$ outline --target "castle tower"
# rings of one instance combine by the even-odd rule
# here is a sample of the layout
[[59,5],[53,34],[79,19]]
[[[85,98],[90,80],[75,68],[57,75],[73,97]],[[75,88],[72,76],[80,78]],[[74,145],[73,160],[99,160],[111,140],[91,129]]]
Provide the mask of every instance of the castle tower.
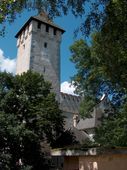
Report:
[[17,39],[17,46],[18,50],[17,55],[17,59],[16,74],[21,74],[26,71],[31,70],[35,71],[44,75],[45,79],[51,82],[54,91],[59,97],[60,89],[60,49],[61,37],[64,32],[64,30],[58,26],[56,25],[50,20],[49,19],[45,13],[41,13],[40,15],[32,17],[28,20],[15,36]]

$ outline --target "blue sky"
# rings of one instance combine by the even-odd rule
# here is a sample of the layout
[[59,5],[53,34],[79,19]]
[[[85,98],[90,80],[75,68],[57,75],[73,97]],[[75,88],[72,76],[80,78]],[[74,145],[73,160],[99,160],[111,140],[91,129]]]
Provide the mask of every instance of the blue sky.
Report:
[[[68,16],[59,17],[54,20],[54,24],[55,23],[61,27],[66,31],[63,35],[62,39],[61,48],[61,83],[64,84],[65,87],[63,88],[68,88],[65,86],[68,86],[70,81],[70,77],[72,77],[76,71],[73,63],[71,63],[69,59],[71,54],[70,53],[69,49],[70,45],[72,45],[75,39],[73,38],[74,36],[73,32],[81,22],[81,18],[77,18],[77,20],[73,15],[69,14]],[[18,31],[22,26],[29,18],[30,16],[35,15],[36,15],[36,12],[30,11],[32,12],[28,12],[26,11],[22,13],[20,17],[16,17],[18,18],[11,24],[6,24],[6,34],[4,38],[0,37],[0,70],[14,71],[16,58],[17,52],[16,44],[16,40],[15,36]],[[76,39],[81,38],[81,35],[80,35]],[[72,90],[74,89],[72,86],[70,90]]]

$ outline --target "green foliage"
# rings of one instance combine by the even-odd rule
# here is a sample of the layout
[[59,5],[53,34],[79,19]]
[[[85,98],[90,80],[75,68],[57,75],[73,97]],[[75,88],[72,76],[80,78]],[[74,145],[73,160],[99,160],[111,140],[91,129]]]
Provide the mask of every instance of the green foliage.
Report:
[[92,56],[91,51],[91,47],[89,47],[82,39],[80,40],[75,42],[70,48],[72,54],[71,59],[72,62],[75,63],[75,68],[76,66],[77,71],[76,75],[72,78],[76,87],[76,92],[83,96],[84,99],[81,104],[82,106],[80,112],[82,116],[89,116],[89,113],[95,104],[98,103],[99,99],[102,94],[102,86],[104,86],[103,80],[103,76],[102,76],[98,66],[97,65],[96,61]]
[[[2,24],[6,21],[8,21],[10,23],[14,21],[17,15],[22,13],[24,9],[31,10],[37,10],[39,13],[43,11],[49,14],[49,17],[53,18],[57,16],[62,16],[63,14],[66,15],[71,11],[74,16],[77,17],[82,17],[83,22],[82,23],[79,27],[78,30],[81,30],[83,34],[85,34],[87,35],[91,33],[91,30],[95,29],[93,28],[99,29],[102,24],[104,19],[105,19],[105,7],[108,3],[109,2],[113,0],[99,0],[95,1],[89,0],[74,0],[76,1],[70,0],[59,0],[61,1],[55,0],[8,0],[2,0],[0,4],[0,23]],[[5,27],[4,25],[3,30],[1,30],[1,35],[4,35],[5,31]],[[85,14],[85,18],[84,16]]]
[[0,140],[0,168],[9,170],[12,169],[16,169],[21,168],[18,163],[20,158],[22,160],[23,164],[22,168],[29,169],[36,169],[38,170],[43,168],[48,169],[44,163],[44,158],[43,154],[45,154],[42,149],[40,143],[45,140],[52,145],[61,134],[63,131],[63,117],[58,104],[53,93],[49,92],[51,87],[49,83],[44,81],[43,76],[36,73],[32,73],[31,71],[26,72],[28,73],[23,73],[20,77],[19,75],[13,76],[10,74],[4,73],[0,73]]
[[104,25],[103,26],[101,31],[93,36],[93,55],[99,63],[103,74],[113,83],[118,85],[123,88],[126,88],[127,70],[126,71],[127,59],[127,30],[127,2],[123,0],[123,1],[117,0],[119,1],[114,1],[110,3],[106,10],[107,14],[106,20]]
[[107,118],[103,118],[102,121],[102,125],[97,128],[96,129],[95,141],[102,146],[107,147],[114,147],[112,146],[119,147],[126,147],[127,145],[127,114],[127,106],[125,105],[121,111],[115,115],[110,116]]
[[[7,21],[7,22],[11,23],[12,22],[16,19],[17,14],[21,14],[25,8],[27,10],[37,10],[39,14],[41,12],[45,12],[50,16],[48,17],[53,18],[59,16],[66,15],[70,12],[76,17],[81,17],[83,22],[79,26],[76,32],[79,30],[81,31],[83,35],[87,36],[91,34],[93,31],[97,30],[101,30],[102,26],[104,26],[108,16],[110,15],[112,19],[110,23],[111,27],[113,25],[115,26],[113,22],[119,23],[119,27],[123,26],[121,22],[126,22],[126,17],[127,5],[126,0],[97,0],[74,0],[76,1],[70,0],[59,0],[61,1],[55,0],[6,0],[2,0],[0,4],[0,23],[3,24]],[[5,31],[5,25],[1,28],[4,30],[1,30],[1,35],[4,35]],[[123,34],[120,39],[124,38]],[[126,31],[126,27],[124,27],[125,32]],[[110,29],[114,32],[114,29]],[[116,17],[117,17],[117,21],[116,22]]]
[[[109,68],[116,67],[116,62],[114,62],[110,63],[110,57],[109,59],[107,55],[106,61],[105,61],[100,57],[101,47],[102,44],[100,44],[94,39],[92,46],[89,47],[83,40],[78,40],[80,41],[75,42],[73,46],[71,46],[71,50],[72,54],[71,59],[76,65],[77,70],[77,74],[72,78],[76,87],[76,92],[82,95],[84,99],[83,100],[81,104],[80,112],[83,117],[91,117],[90,113],[91,113],[93,108],[98,102],[103,93],[105,93],[110,96],[110,101],[114,109],[114,114],[116,115],[110,115],[110,117],[102,118],[102,125],[98,128],[96,129],[95,142],[104,146],[127,146],[126,139],[126,127],[125,129],[127,122],[127,112],[126,107],[127,95],[125,86],[124,85],[124,81],[126,80],[121,78],[121,83],[119,80],[119,76],[116,78],[113,77],[113,73],[117,75],[117,71],[121,70],[121,74],[126,76],[126,71],[124,71],[125,67],[119,65],[117,69],[110,73],[108,69]],[[97,50],[98,45],[100,46],[99,51],[98,50],[95,54],[95,47]],[[125,60],[124,62],[126,63],[126,58],[124,58]],[[112,56],[114,59],[115,60],[115,56]],[[98,35],[99,34],[94,35],[97,37]],[[106,58],[106,54],[102,54],[105,55]],[[107,66],[107,70],[105,69]]]
[[127,102],[127,88],[126,84],[127,80],[127,68],[126,70],[127,62],[127,50],[126,46],[127,40],[127,1],[123,1],[117,0],[115,1],[113,0],[108,3],[105,10],[106,14],[104,22],[99,32],[95,32],[92,36],[92,40],[90,46],[82,40],[76,42],[72,45],[71,50],[72,54],[71,59],[75,64],[77,69],[77,74],[73,78],[74,83],[77,89],[76,91],[84,96],[84,100],[81,105],[81,114],[84,116],[89,116],[89,112],[90,112],[94,105],[96,105],[100,97],[105,93],[110,99],[111,104],[114,108],[114,115],[111,114],[107,117],[102,118],[102,124],[96,130],[95,141],[103,146],[127,146],[126,132],[127,116],[127,108],[126,110]]

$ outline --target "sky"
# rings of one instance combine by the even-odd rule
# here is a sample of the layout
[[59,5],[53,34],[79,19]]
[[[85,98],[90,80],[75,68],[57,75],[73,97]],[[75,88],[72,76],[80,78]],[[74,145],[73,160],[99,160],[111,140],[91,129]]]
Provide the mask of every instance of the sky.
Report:
[[[55,23],[61,27],[65,30],[65,32],[62,37],[61,50],[61,91],[66,93],[73,94],[75,88],[70,84],[71,80],[71,78],[76,72],[75,66],[74,65],[69,59],[71,55],[69,49],[69,47],[73,44],[75,40],[81,38],[81,37],[80,33],[76,39],[74,39],[74,31],[82,21],[81,18],[76,18],[71,14],[69,14],[69,15],[61,17],[56,18],[54,19],[54,23]],[[6,70],[8,72],[15,72],[16,60],[17,53],[16,40],[15,36],[16,34],[28,19],[32,16],[36,15],[36,12],[34,11],[29,11],[31,12],[25,11],[21,14],[20,18],[18,15],[15,21],[11,24],[6,23],[5,25],[6,27],[6,32],[5,37],[0,37],[0,70],[2,71]]]

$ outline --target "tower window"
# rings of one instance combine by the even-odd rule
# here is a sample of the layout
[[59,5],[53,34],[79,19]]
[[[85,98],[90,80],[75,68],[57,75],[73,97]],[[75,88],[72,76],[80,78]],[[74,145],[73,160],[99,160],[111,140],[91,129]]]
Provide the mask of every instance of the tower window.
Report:
[[47,42],[44,43],[44,48],[47,48]]
[[54,28],[53,32],[54,34],[55,36],[57,31],[55,28]]
[[37,24],[38,29],[41,29],[41,22],[38,22],[38,26]]
[[49,32],[49,25],[46,25],[46,32]]
[[46,70],[44,65],[43,71],[45,74],[45,72]]

